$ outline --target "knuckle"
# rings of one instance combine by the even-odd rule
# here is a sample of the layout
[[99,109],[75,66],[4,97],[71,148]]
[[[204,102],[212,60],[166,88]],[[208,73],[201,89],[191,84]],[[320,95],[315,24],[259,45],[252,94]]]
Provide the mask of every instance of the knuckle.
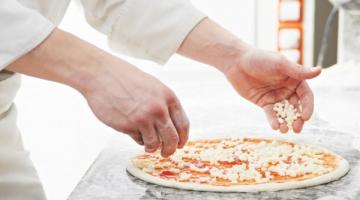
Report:
[[171,104],[169,105],[173,104],[176,104],[177,102],[177,98],[174,92],[169,89],[165,89],[163,93],[164,93],[164,95],[166,103]]
[[166,141],[170,144],[177,144],[179,141],[179,136],[177,134],[173,133],[172,133],[168,135],[168,141]]
[[166,113],[165,110],[164,106],[159,103],[151,103],[149,106],[148,111],[149,109],[149,111],[152,116],[160,117],[164,117]]
[[121,132],[128,134],[132,132],[133,131],[133,127],[131,123],[127,121],[125,122],[119,122],[113,126],[114,129]]
[[149,122],[150,118],[144,113],[140,113],[142,114],[139,114],[135,116],[134,117],[133,121],[137,124],[145,125],[149,124]]
[[147,139],[147,143],[150,144],[152,144],[159,145],[159,141],[157,137],[152,135],[151,136],[147,135],[149,136],[145,137]]
[[144,141],[146,145],[146,146],[154,148],[156,148],[160,146],[160,143],[156,135],[143,135]]
[[145,146],[149,149],[155,149],[159,148],[160,144],[159,141],[155,140],[151,141],[145,141]]

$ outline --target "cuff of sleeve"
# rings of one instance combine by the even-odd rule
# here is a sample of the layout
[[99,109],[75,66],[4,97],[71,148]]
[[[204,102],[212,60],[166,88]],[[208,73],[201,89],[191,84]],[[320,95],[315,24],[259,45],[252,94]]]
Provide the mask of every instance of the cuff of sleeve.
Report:
[[149,4],[148,0],[133,0],[125,3],[118,19],[109,34],[109,44],[110,48],[116,51],[135,57],[154,61],[160,64],[165,64],[177,50],[187,36],[199,22],[206,18],[205,14],[198,10],[187,0],[158,0],[150,4]]
[[27,37],[17,38],[9,38],[13,44],[7,45],[0,47],[0,71],[7,67],[10,64],[24,55],[29,52],[36,47],[48,37],[55,27],[52,23],[48,21],[44,18],[41,18],[37,24],[42,24],[35,27],[34,26],[30,27],[26,27],[29,30],[23,30],[26,28],[22,26],[18,31],[22,32]]

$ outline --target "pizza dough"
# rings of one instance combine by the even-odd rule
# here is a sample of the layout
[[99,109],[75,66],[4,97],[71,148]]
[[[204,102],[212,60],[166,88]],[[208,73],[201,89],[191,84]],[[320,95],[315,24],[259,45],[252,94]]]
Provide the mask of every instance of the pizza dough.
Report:
[[274,191],[307,187],[313,186],[330,182],[338,179],[345,175],[349,170],[349,165],[347,161],[340,156],[325,149],[316,146],[303,144],[298,144],[288,141],[275,139],[253,138],[224,138],[222,139],[214,139],[189,141],[185,147],[179,150],[169,158],[162,158],[159,152],[155,152],[154,154],[142,153],[132,158],[128,163],[127,170],[130,174],[147,182],[163,186],[188,190],[226,192],[249,192]]

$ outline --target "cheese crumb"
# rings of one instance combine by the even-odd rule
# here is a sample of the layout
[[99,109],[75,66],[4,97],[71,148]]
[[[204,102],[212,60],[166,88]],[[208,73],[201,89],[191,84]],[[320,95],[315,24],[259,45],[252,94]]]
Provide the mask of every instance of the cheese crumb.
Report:
[[275,104],[274,103],[273,109],[276,113],[277,118],[279,123],[281,124],[286,123],[286,124],[290,131],[291,129],[292,131],[292,126],[295,121],[301,116],[300,111],[291,104],[290,104],[288,100],[285,99],[281,101]]
[[188,173],[182,173],[179,175],[179,179],[177,180],[184,181],[190,179],[192,175]]
[[[286,176],[294,178],[304,176],[308,174],[317,174],[322,175],[334,170],[332,166],[327,166],[325,155],[330,153],[317,146],[294,144],[277,140],[269,141],[264,140],[259,142],[255,142],[239,140],[238,144],[231,148],[224,149],[225,146],[233,145],[234,141],[225,140],[221,143],[216,143],[209,145],[209,147],[201,151],[194,146],[189,146],[177,151],[175,154],[170,157],[171,162],[167,161],[159,162],[160,156],[153,160],[139,159],[133,161],[134,165],[146,172],[151,174],[155,173],[157,168],[159,168],[179,174],[179,180],[183,181],[193,179],[198,183],[207,182],[210,184],[217,181],[217,178],[225,179],[229,180],[232,184],[238,184],[243,181],[254,181],[259,184],[273,181],[275,176]],[[223,162],[231,163],[231,166],[225,166],[221,164]],[[203,177],[200,179],[196,178]]]

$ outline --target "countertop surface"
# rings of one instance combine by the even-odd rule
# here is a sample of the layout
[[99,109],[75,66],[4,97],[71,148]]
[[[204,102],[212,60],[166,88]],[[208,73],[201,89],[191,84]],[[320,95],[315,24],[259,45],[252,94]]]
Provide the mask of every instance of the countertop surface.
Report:
[[[270,130],[263,113],[252,105],[237,97],[234,92],[222,91],[226,83],[215,81],[221,78],[216,75],[207,82],[195,82],[196,77],[187,77],[189,81],[180,85],[171,81],[171,75],[167,74],[163,75],[168,82],[180,95],[185,103],[185,108],[193,125],[191,129],[191,138],[208,136],[225,135],[255,136],[262,135],[277,136],[298,141],[303,141],[325,147],[345,157],[351,165],[351,170],[346,176],[339,180],[327,184],[309,188],[274,192],[250,193],[218,193],[189,191],[167,188],[147,183],[136,178],[126,172],[126,164],[129,158],[142,149],[125,136],[119,134],[111,139],[70,196],[68,200],[92,200],[99,199],[103,200],[138,199],[167,199],[171,200],[184,199],[308,199],[330,200],[335,199],[360,199],[360,138],[359,134],[360,126],[360,83],[355,76],[360,76],[360,71],[356,68],[337,66],[333,69],[325,71],[322,77],[312,83],[316,97],[316,109],[313,119],[306,126],[302,134],[298,135],[294,134],[281,135]],[[193,83],[203,85],[205,89],[197,89],[190,84]],[[222,95],[215,95],[211,91],[218,91]],[[338,76],[339,72],[345,76]]]

